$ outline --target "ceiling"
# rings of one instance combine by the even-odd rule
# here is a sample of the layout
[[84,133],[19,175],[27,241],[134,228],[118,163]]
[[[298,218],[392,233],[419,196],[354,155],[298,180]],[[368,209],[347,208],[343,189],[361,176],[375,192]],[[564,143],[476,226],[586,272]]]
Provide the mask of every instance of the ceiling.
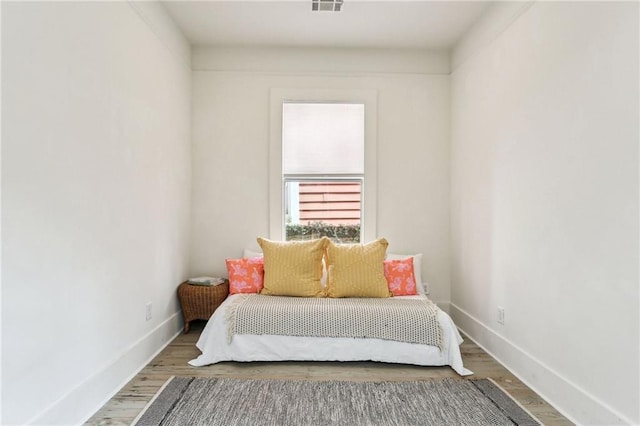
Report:
[[486,1],[418,1],[389,0],[381,1],[345,0],[340,12],[312,11],[311,0],[262,1],[235,0],[186,1],[163,1],[164,6],[193,46],[252,46],[311,47],[399,48],[450,49],[463,36],[489,5]]

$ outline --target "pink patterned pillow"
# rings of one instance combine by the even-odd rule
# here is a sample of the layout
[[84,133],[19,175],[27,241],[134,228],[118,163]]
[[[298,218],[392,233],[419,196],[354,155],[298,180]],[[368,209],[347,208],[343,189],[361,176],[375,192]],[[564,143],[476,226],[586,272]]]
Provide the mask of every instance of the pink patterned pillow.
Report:
[[229,259],[225,260],[229,276],[229,294],[246,293],[258,293],[262,290],[264,281],[264,259],[261,257],[253,258]]
[[401,260],[384,260],[384,273],[390,290],[394,296],[413,295],[417,295],[417,289],[412,256]]

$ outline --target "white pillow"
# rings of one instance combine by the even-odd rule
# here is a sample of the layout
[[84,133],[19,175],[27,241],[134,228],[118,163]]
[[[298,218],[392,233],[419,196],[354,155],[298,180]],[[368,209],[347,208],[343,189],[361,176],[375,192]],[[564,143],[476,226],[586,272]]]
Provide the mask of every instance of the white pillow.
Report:
[[243,253],[243,257],[246,258],[252,258],[259,257],[263,257],[263,253],[261,251],[257,251],[250,249],[245,248]]
[[[245,248],[243,253],[243,257],[246,258],[263,257],[263,253],[259,251],[257,251],[250,249]],[[323,271],[321,279],[321,284],[323,287],[326,285],[327,275],[327,270],[324,257],[323,257],[322,261],[323,267]],[[414,266],[415,264],[415,259],[414,261]],[[415,270],[415,265],[414,267],[414,272]]]
[[422,259],[422,254],[408,255],[393,254],[389,253],[386,258],[388,260],[401,260],[413,257],[414,270],[414,274],[416,279],[417,285],[417,292],[420,294],[428,294],[429,292],[428,283],[422,281],[421,263]]

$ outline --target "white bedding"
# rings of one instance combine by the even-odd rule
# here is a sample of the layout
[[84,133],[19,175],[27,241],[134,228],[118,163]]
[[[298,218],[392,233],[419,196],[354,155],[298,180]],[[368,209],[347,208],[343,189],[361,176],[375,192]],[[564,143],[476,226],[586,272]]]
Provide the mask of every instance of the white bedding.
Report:
[[[267,335],[250,335],[236,334],[228,343],[228,328],[226,322],[226,312],[234,298],[240,295],[231,295],[216,311],[206,325],[196,345],[203,353],[188,364],[195,366],[202,366],[225,361],[372,361],[430,366],[451,366],[460,376],[474,374],[464,367],[459,349],[462,338],[450,317],[443,311],[438,311],[438,320],[442,329],[443,345],[442,352],[438,347],[418,344],[377,339],[285,336]],[[426,299],[425,295],[403,297]]]

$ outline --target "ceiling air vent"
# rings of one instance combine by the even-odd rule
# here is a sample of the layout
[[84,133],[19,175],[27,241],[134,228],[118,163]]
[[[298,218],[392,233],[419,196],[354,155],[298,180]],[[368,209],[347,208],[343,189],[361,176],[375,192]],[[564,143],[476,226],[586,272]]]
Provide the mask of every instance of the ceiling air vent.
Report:
[[328,11],[339,12],[343,3],[343,0],[312,0],[312,11]]

